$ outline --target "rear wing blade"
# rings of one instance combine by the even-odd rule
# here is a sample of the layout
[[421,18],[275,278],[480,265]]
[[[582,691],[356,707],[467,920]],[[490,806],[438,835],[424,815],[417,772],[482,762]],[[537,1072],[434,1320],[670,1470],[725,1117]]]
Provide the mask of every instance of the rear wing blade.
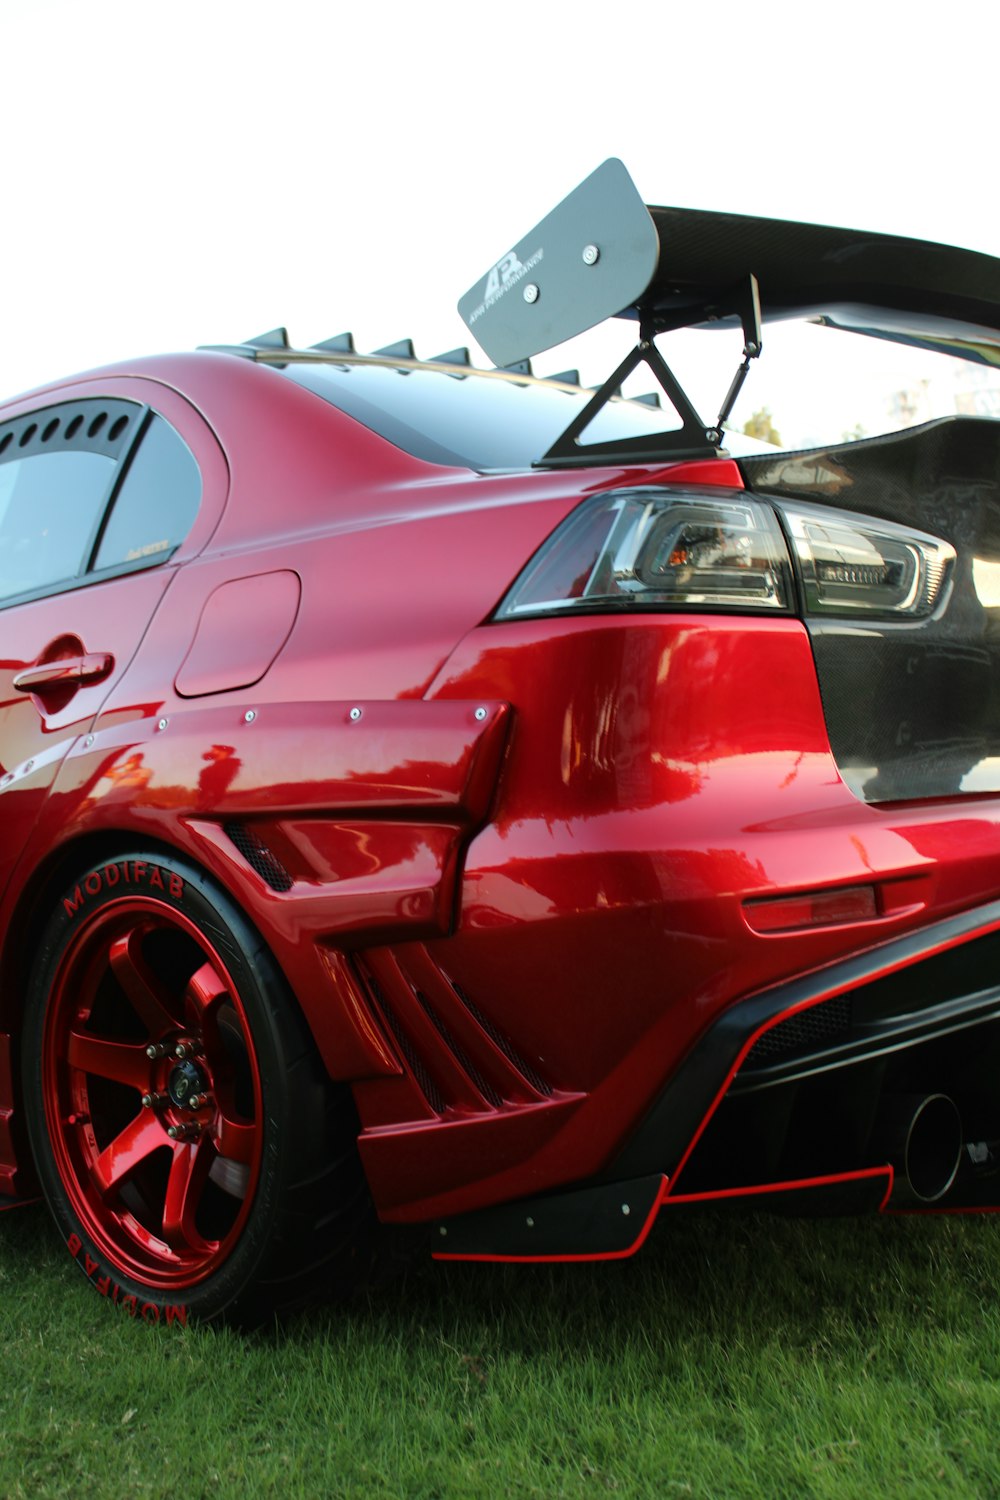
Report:
[[622,162],[612,159],[603,164],[510,251],[459,301],[459,312],[488,355],[500,366],[512,365],[583,332],[610,316],[640,317],[650,332],[708,324],[734,326],[733,288],[757,277],[764,319],[802,317],[868,335],[939,350],[982,363],[1000,364],[1000,260],[978,252],[892,235],[715,212],[644,205]]

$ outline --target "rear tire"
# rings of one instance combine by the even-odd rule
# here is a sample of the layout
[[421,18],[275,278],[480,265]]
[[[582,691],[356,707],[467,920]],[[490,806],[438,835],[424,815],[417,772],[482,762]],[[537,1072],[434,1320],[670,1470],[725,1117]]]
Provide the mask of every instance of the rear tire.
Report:
[[356,1148],[357,1122],[350,1094],[327,1077],[297,1007],[265,946],[235,904],[196,868],[163,853],[132,851],[85,871],[62,895],[41,940],[27,1000],[23,1050],[24,1113],[43,1191],[74,1258],[100,1294],[148,1321],[226,1320],[254,1324],[324,1291],[347,1293],[366,1271],[374,1234],[374,1215]]

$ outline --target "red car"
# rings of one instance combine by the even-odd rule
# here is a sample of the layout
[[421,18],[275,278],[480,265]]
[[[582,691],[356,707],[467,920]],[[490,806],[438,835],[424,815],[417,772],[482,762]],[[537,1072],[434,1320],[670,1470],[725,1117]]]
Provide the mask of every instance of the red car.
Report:
[[[496,265],[461,305],[498,370],[474,371],[464,350],[422,361],[408,343],[363,356],[346,336],[298,352],[280,332],[237,346],[116,366],[32,393],[0,411],[0,1192],[12,1201],[43,1192],[72,1255],[101,1295],[143,1319],[258,1318],[365,1277],[393,1225],[442,1257],[521,1260],[621,1257],[638,1249],[657,1214],[714,1198],[826,1211],[994,1208],[1000,1197],[1000,558],[1000,423],[959,415],[870,440],[731,458],[722,426],[762,341],[760,318],[798,314],[866,334],[1000,363],[1000,262],[963,250],[841,230],[642,206],[619,163],[610,162]],[[704,423],[653,342],[662,331],[714,322],[742,327],[744,359],[717,418]],[[637,318],[638,348],[597,393],[531,376],[527,358],[608,315]],[[628,372],[645,362],[677,416],[614,395]]]

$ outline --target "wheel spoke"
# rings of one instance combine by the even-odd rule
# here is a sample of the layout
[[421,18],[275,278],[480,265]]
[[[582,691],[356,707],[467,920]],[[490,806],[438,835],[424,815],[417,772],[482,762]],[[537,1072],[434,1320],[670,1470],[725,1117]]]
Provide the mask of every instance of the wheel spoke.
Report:
[[151,1037],[158,1037],[177,1026],[179,1018],[175,1013],[179,1004],[168,992],[148,965],[142,953],[143,928],[135,926],[111,944],[109,956],[111,968],[122,990],[146,1027]]
[[191,976],[185,992],[185,1007],[188,1018],[195,1027],[203,1027],[210,1022],[220,1003],[230,998],[227,984],[213,964],[207,961]]
[[161,1124],[149,1111],[143,1111],[105,1148],[91,1168],[96,1187],[105,1201],[115,1195],[136,1170],[156,1151],[167,1144]]
[[198,1231],[195,1222],[197,1211],[212,1163],[213,1154],[210,1141],[204,1137],[196,1141],[175,1146],[168,1178],[163,1215],[163,1238],[177,1251],[195,1251],[203,1254],[212,1247]]
[[131,1043],[123,1043],[74,1031],[70,1034],[67,1052],[67,1062],[71,1068],[132,1087],[143,1093],[149,1088],[149,1061],[144,1046]]
[[215,1135],[217,1151],[220,1157],[236,1161],[248,1166],[251,1165],[256,1131],[254,1123],[236,1118],[220,1111]]

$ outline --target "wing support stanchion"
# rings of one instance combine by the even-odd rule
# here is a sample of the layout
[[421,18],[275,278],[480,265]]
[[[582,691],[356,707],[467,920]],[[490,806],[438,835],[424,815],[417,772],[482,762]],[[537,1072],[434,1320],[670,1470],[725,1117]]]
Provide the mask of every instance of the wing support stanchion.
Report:
[[759,357],[762,350],[761,315],[759,288],[756,277],[752,273],[738,289],[734,301],[734,309],[740,316],[744,337],[743,360],[735,375],[721,407],[717,421],[717,428],[721,431],[733,408],[749,372],[751,361]]

